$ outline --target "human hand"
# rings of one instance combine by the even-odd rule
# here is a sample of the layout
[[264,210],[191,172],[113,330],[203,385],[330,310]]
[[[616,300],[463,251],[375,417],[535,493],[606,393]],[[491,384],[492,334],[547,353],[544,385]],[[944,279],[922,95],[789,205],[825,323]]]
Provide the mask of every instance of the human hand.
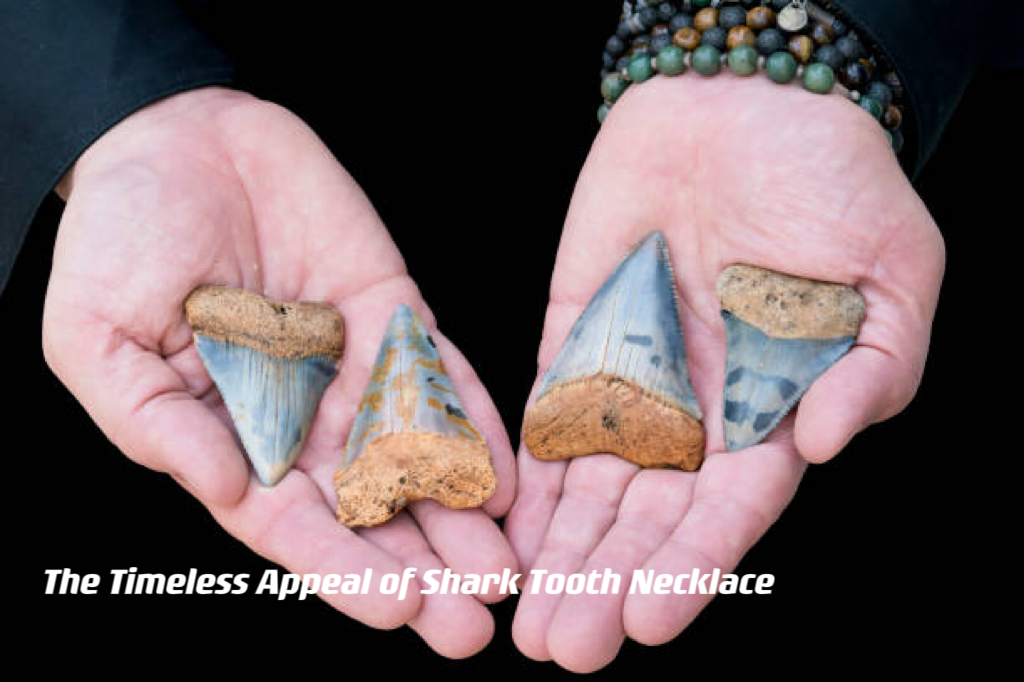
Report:
[[[944,264],[944,246],[936,226],[899,167],[877,121],[843,97],[813,95],[800,88],[724,74],[713,79],[657,77],[624,93],[605,121],[577,183],[558,253],[538,361],[541,376],[557,353],[570,328],[599,286],[638,240],[654,229],[664,232],[675,271],[691,381],[703,409],[707,440],[707,458],[698,473],[643,469],[607,453],[558,463],[536,460],[522,447],[518,460],[519,489],[505,528],[523,569],[567,573],[612,570],[622,576],[623,590],[609,595],[521,595],[513,626],[515,644],[528,656],[581,672],[596,670],[613,660],[626,636],[649,646],[670,641],[690,623],[712,595],[625,594],[634,569],[672,574],[733,570],[743,555],[779,516],[795,491],[807,463],[830,460],[860,429],[897,414],[914,397],[923,368]],[[853,349],[816,381],[793,413],[760,445],[734,452],[725,451],[722,418],[726,338],[714,284],[722,269],[736,263],[755,265],[799,276],[854,285],[865,299],[866,317]]]
[[[503,516],[512,501],[515,473],[509,440],[487,393],[462,355],[438,331],[396,248],[367,198],[310,129],[286,110],[233,90],[206,88],[177,95],[140,110],[106,133],[84,153],[59,189],[68,202],[59,229],[44,314],[43,345],[47,362],[114,444],[137,463],[171,474],[206,506],[222,526],[260,554],[296,573],[360,573],[371,567],[376,581],[366,596],[322,595],[334,607],[373,627],[391,628],[408,623],[435,651],[454,658],[474,654],[490,640],[494,624],[484,602],[499,601],[503,594],[422,596],[415,589],[403,600],[376,592],[381,574],[449,567],[456,573],[499,573],[507,567],[515,571],[515,558],[491,516]],[[337,523],[332,478],[389,318],[399,302],[408,304],[428,326],[468,414],[487,439],[498,476],[498,489],[482,510],[453,511],[430,501],[418,502],[384,526],[354,532]],[[232,434],[230,418],[195,349],[182,307],[186,296],[201,283],[228,284],[282,300],[327,301],[346,317],[345,351],[337,377],[324,394],[303,451],[292,470],[273,489],[259,486]]]

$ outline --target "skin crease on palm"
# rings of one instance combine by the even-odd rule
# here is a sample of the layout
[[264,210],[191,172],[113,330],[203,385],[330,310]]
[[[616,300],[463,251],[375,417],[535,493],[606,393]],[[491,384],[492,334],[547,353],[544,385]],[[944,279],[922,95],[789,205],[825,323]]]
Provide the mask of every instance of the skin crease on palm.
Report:
[[[734,570],[742,556],[779,516],[795,492],[807,464],[832,458],[860,429],[897,414],[916,393],[925,359],[946,254],[938,229],[899,166],[876,120],[840,94],[821,96],[759,77],[744,79],[725,73],[709,80],[691,73],[670,79],[660,76],[627,91],[606,118],[576,185],[559,248],[539,356],[540,376],[554,357],[576,318],[605,278],[639,239],[654,229],[664,232],[674,267],[691,380],[701,404],[708,437],[706,461],[698,473],[642,469],[606,453],[563,462],[541,462],[519,449],[519,489],[505,528],[524,572],[534,569],[565,573],[611,570],[622,575],[624,588],[616,595],[521,595],[513,625],[513,638],[523,654],[580,672],[597,670],[613,660],[626,637],[651,646],[678,636],[711,598],[706,595],[626,595],[634,569],[671,574]],[[753,264],[800,276],[854,285],[865,299],[867,314],[854,348],[815,383],[794,412],[760,445],[736,452],[724,452],[721,400],[725,361],[725,334],[713,285],[722,269],[733,263]]]
[[[503,595],[421,595],[414,589],[405,600],[376,593],[381,574],[449,567],[457,573],[499,573],[518,564],[494,519],[507,513],[515,488],[514,454],[498,413],[467,361],[436,329],[434,319],[405,270],[404,262],[366,197],[310,129],[286,110],[239,92],[206,87],[171,97],[138,111],[106,133],[84,153],[57,190],[68,200],[58,233],[44,313],[43,344],[46,361],[113,443],[133,460],[171,475],[203,502],[220,524],[258,553],[296,573],[360,573],[372,567],[376,581],[367,596],[323,595],[335,608],[380,629],[409,624],[437,653],[461,658],[484,648],[495,628],[486,604]],[[452,511],[430,501],[418,502],[383,526],[353,532],[336,522],[332,479],[387,322],[398,303],[409,304],[430,329],[468,414],[487,439],[499,478],[498,489],[482,510]],[[292,471],[274,488],[262,488],[251,473],[231,431],[230,419],[197,354],[183,312],[184,297],[200,283],[226,284],[258,292],[275,299],[326,301],[336,306],[346,319],[346,348],[339,374],[324,395],[303,452]]]

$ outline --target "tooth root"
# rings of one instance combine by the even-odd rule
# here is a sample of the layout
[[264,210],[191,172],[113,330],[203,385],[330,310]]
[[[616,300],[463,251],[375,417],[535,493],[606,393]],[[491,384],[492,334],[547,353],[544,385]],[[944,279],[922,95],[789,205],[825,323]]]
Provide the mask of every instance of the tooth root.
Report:
[[450,508],[461,509],[481,506],[494,493],[496,478],[485,441],[466,416],[442,363],[432,338],[410,309],[403,305],[396,310],[388,325],[377,359],[350,433],[342,468],[335,473],[339,520],[347,526],[373,526],[387,521],[409,502],[431,498]]
[[229,412],[245,451],[261,483],[273,486],[285,475],[299,455],[323,392],[336,374],[336,367],[343,351],[344,325],[342,317],[330,306],[313,303],[280,303],[243,290],[207,285],[194,290],[185,302],[186,313],[200,358],[217,387]]
[[864,316],[864,301],[853,288],[840,284],[820,282],[791,276],[752,266],[736,265],[726,269],[719,278],[717,288],[727,335],[726,372],[723,413],[726,443],[729,450],[737,450],[760,443],[787,414],[817,378],[844,355],[853,344]]
[[700,466],[705,448],[700,408],[689,382],[685,349],[679,323],[673,275],[663,235],[657,231],[645,238],[605,281],[573,327],[564,344],[542,380],[535,403],[528,409],[524,423],[524,438],[531,453],[541,459],[559,459],[608,452],[645,467],[675,467],[693,471]]

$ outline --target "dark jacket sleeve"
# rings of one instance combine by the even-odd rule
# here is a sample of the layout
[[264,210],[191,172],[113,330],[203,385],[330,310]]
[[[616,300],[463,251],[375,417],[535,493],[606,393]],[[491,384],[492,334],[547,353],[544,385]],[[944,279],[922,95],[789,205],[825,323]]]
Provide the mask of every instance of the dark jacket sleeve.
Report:
[[79,156],[101,134],[141,106],[177,92],[206,85],[231,83],[235,74],[231,61],[193,23],[186,12],[173,0],[61,0],[4,2],[0,7],[0,293],[39,204]]
[[895,68],[904,88],[911,116],[903,165],[910,176],[915,177],[934,150],[949,119],[974,72],[985,57],[985,45],[980,34],[981,18],[998,16],[996,0],[820,0],[819,5],[840,9],[858,30],[863,42],[875,45]]

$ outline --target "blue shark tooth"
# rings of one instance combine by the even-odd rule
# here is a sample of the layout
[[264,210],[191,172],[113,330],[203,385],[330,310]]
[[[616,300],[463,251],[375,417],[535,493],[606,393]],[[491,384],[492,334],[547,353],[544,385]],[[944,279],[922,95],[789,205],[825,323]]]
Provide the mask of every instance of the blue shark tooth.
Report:
[[300,453],[323,392],[336,374],[344,343],[344,322],[342,316],[329,305],[317,303],[283,303],[270,300],[251,292],[221,286],[203,285],[194,290],[185,301],[186,314],[200,358],[218,389],[229,412],[245,451],[261,483],[272,487],[286,474]]
[[379,525],[392,517],[408,503],[422,499],[433,499],[452,509],[477,508],[493,495],[497,481],[489,450],[481,434],[468,419],[443,365],[431,335],[409,307],[402,305],[395,311],[387,327],[367,389],[360,404],[347,443],[343,463],[334,476],[339,521],[350,527]]
[[723,413],[726,444],[729,450],[737,450],[760,443],[789,412],[816,379],[844,355],[853,344],[863,320],[865,307],[862,297],[850,286],[804,279],[748,265],[734,265],[724,270],[716,284],[727,335],[726,370]]
[[562,459],[598,453],[612,453],[644,467],[671,467],[695,471],[702,463],[705,439],[700,408],[689,382],[685,348],[678,317],[674,278],[664,237],[656,231],[643,239],[604,282],[574,325],[565,342],[542,379],[535,402],[528,408],[524,422],[524,439],[532,455],[540,459]]

